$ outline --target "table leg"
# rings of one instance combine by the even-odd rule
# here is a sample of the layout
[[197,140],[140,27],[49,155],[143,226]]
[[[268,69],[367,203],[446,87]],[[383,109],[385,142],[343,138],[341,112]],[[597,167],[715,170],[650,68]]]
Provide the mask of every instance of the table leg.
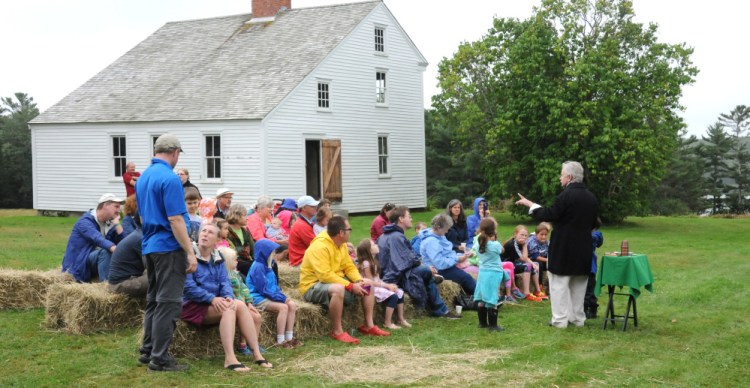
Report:
[[611,321],[612,325],[616,324],[615,323],[615,317],[613,301],[615,286],[608,285],[608,299],[607,306],[604,317],[603,322],[603,330],[607,328],[607,323]]
[[638,320],[636,304],[636,300],[631,294],[630,298],[632,299],[633,303],[632,308],[633,306],[633,313],[634,327],[638,327]]
[[623,318],[623,326],[622,331],[626,331],[627,326],[630,314],[631,305],[633,300],[633,299],[632,295],[629,295],[628,301],[625,314]]

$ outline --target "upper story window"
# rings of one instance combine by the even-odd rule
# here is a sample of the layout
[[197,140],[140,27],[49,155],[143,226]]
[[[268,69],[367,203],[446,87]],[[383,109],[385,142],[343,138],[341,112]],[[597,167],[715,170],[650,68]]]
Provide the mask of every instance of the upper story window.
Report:
[[374,36],[375,52],[380,53],[385,53],[385,28],[377,26],[374,29]]
[[386,71],[377,70],[376,73],[376,102],[382,104],[386,103]]
[[112,152],[114,177],[121,177],[126,170],[127,157],[126,148],[126,136],[112,136]]
[[209,179],[218,179],[222,177],[221,166],[221,135],[205,135],[205,155],[206,177]]
[[325,81],[318,81],[317,88],[317,105],[319,109],[330,109],[330,83]]
[[378,147],[379,169],[379,175],[386,175],[389,173],[388,146],[388,135],[378,135]]

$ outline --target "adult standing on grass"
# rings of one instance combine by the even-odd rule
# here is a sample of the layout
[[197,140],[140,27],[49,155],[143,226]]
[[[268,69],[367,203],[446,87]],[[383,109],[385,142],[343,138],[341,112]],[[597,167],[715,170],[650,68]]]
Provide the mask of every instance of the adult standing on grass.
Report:
[[147,304],[144,316],[144,335],[139,362],[148,365],[150,371],[186,371],[188,366],[179,364],[168,353],[176,321],[180,316],[183,290],[187,273],[192,273],[196,270],[197,262],[188,233],[187,226],[188,218],[181,181],[173,171],[182,151],[178,138],[172,134],[164,134],[157,139],[154,145],[154,156],[151,166],[144,171],[136,188],[137,202],[141,218],[143,231],[142,252],[145,257],[148,280]]
[[347,220],[340,216],[333,216],[329,222],[327,231],[322,232],[314,238],[312,243],[305,253],[300,270],[299,290],[306,302],[327,306],[332,325],[331,337],[336,340],[347,343],[358,344],[359,340],[352,337],[342,329],[342,317],[344,305],[353,303],[356,296],[361,298],[365,321],[365,325],[360,326],[358,330],[364,335],[387,336],[391,334],[376,326],[373,321],[373,310],[375,303],[374,291],[370,293],[371,281],[362,277],[348,254],[347,244],[352,230]]
[[93,275],[98,275],[100,281],[107,281],[111,258],[116,249],[116,245],[124,238],[123,229],[120,223],[120,208],[123,200],[108,192],[100,197],[96,208],[82,215],[74,225],[68,241],[62,264],[62,271],[70,273],[79,282],[90,282]]
[[516,204],[529,207],[529,214],[539,221],[547,221],[553,224],[548,257],[548,264],[552,318],[550,325],[559,328],[566,328],[569,323],[582,327],[586,319],[583,307],[588,275],[591,269],[592,231],[595,227],[599,210],[597,198],[586,188],[583,182],[584,170],[580,163],[572,161],[562,163],[560,182],[564,189],[556,198],[552,206],[545,208],[527,199],[520,194]]

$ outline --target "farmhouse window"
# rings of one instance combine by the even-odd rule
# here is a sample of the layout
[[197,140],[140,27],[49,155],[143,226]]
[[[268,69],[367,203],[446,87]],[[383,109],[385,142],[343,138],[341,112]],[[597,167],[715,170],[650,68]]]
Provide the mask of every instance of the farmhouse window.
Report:
[[378,135],[378,148],[379,170],[379,175],[387,175],[389,172],[388,144],[388,137],[385,135]]
[[382,104],[386,103],[386,71],[376,71],[376,102]]
[[319,81],[317,88],[317,94],[318,108],[323,109],[330,109],[330,96],[329,92],[330,84],[327,82],[323,82]]
[[384,40],[385,38],[385,29],[382,27],[375,27],[374,31],[374,35],[375,51],[381,53],[382,53],[386,50],[384,48],[385,44]]
[[115,177],[121,177],[126,170],[127,157],[126,148],[126,136],[112,136],[112,154],[114,167],[113,171]]
[[209,179],[217,179],[222,177],[221,172],[221,137],[218,135],[205,135],[205,153],[206,177]]

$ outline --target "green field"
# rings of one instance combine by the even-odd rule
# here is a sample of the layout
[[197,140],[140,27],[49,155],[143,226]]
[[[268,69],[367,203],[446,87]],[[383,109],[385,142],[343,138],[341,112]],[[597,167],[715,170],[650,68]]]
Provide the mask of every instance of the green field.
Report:
[[[625,332],[601,329],[601,319],[589,320],[585,328],[553,329],[548,326],[549,302],[502,307],[499,321],[507,330],[495,334],[476,329],[476,317],[471,311],[458,321],[424,318],[413,320],[414,328],[401,330],[384,339],[365,338],[358,347],[348,346],[325,339],[304,339],[306,346],[293,350],[271,349],[266,357],[277,367],[269,372],[256,367],[248,374],[241,375],[221,369],[223,359],[185,360],[193,368],[185,374],[150,374],[137,365],[138,329],[123,330],[80,337],[42,329],[44,310],[0,311],[0,361],[0,386],[66,386],[73,385],[116,386],[186,386],[209,385],[314,386],[341,384],[349,386],[410,385],[431,385],[624,386],[745,386],[750,374],[744,366],[750,349],[750,300],[746,294],[750,280],[750,246],[745,239],[750,233],[750,219],[629,217],[623,225],[602,227],[606,242],[599,252],[618,250],[621,239],[628,239],[631,251],[648,254],[655,278],[654,293],[644,292],[638,300],[639,328]],[[24,213],[0,212],[0,268],[48,269],[60,266],[68,234],[76,219],[39,217]],[[369,235],[370,216],[353,217],[354,242]],[[508,238],[519,221],[500,213],[500,236]],[[432,213],[416,213],[414,219],[428,222]]]

